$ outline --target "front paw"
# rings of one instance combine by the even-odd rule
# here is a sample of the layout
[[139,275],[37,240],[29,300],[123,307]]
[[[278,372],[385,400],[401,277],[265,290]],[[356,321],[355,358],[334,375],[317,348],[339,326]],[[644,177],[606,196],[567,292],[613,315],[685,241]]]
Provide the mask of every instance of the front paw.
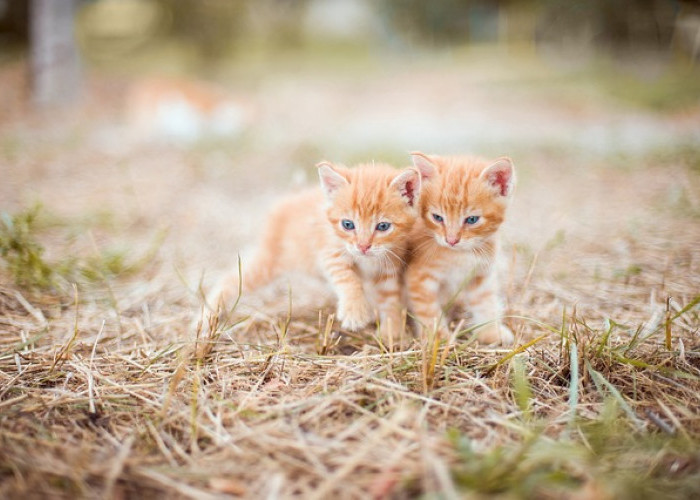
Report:
[[501,344],[505,346],[513,344],[514,339],[514,335],[508,327],[501,323],[490,323],[476,330],[478,341],[483,344]]
[[444,316],[438,313],[434,315],[416,315],[415,318],[417,323],[418,331],[422,331],[424,333],[429,333],[441,332],[442,335],[449,331],[449,326]]
[[402,324],[401,314],[396,311],[391,311],[391,313],[382,313],[380,317],[381,319],[379,330],[378,332],[382,342],[385,346],[399,346],[401,339],[405,333],[405,324]]
[[352,331],[356,331],[370,323],[373,319],[372,309],[365,299],[346,302],[341,302],[338,307],[338,317],[341,321],[342,328]]

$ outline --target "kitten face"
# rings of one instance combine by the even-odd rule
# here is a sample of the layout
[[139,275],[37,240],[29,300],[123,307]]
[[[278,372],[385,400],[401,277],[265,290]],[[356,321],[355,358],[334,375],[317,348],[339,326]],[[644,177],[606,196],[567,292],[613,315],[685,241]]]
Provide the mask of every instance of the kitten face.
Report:
[[318,165],[322,188],[326,196],[326,214],[336,236],[342,240],[347,251],[356,258],[380,257],[404,248],[406,240],[418,214],[418,206],[420,187],[420,176],[417,170],[412,168],[398,171],[386,165],[361,165],[352,169],[342,168],[325,162]]
[[476,158],[444,157],[427,156],[421,153],[412,153],[414,164],[421,174],[423,185],[421,196],[421,217],[425,226],[432,234],[438,244],[444,247],[459,251],[467,251],[479,247],[485,238],[497,231],[504,219],[507,206],[512,196],[515,178],[513,163],[509,158],[501,158],[491,163]]

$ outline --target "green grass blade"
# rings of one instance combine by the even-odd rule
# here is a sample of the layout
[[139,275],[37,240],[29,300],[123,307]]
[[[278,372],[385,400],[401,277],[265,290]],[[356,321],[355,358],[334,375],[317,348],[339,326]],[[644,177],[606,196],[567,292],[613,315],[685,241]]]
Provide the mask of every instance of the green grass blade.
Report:
[[528,380],[524,361],[519,357],[513,358],[513,367],[512,380],[515,397],[518,406],[525,418],[528,419],[531,415],[531,402],[533,399],[533,393]]
[[598,347],[596,351],[596,356],[600,356],[607,343],[612,332],[614,328],[615,324],[614,322],[607,318],[606,317],[605,321],[607,328],[605,333],[601,339],[599,343]]
[[671,321],[672,321],[678,318],[700,303],[700,295],[699,295],[694,298],[694,299],[681,309],[678,313],[671,317]]
[[599,372],[592,368],[588,360],[586,360],[586,366],[600,393],[603,394],[601,387],[605,387],[619,404],[624,411],[639,430],[643,429],[643,422],[638,418],[633,410],[625,400],[621,393]]
[[570,409],[570,423],[574,422],[579,399],[578,388],[579,378],[578,355],[578,348],[576,343],[571,342],[569,351],[570,359],[570,373],[569,396],[568,404]]
[[514,349],[494,364],[485,370],[488,373],[509,360],[518,354],[524,351],[533,345],[548,337],[550,333],[545,333],[527,343],[520,346]]

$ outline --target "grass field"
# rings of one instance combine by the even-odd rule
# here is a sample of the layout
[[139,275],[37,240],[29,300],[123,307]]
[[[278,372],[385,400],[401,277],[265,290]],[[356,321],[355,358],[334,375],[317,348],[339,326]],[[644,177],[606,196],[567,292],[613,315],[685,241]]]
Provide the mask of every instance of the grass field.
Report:
[[[118,117],[128,79],[90,75],[84,109],[37,114],[22,107],[22,66],[0,67],[8,91],[2,93],[0,154],[0,496],[7,498],[86,497],[290,498],[698,498],[700,490],[700,95],[686,89],[678,107],[657,86],[617,99],[622,83],[616,79],[612,93],[592,75],[576,73],[557,78],[536,64],[510,67],[468,58],[373,69],[363,76],[283,69],[253,85],[230,86],[259,110],[246,132],[236,139],[183,145],[129,143],[123,136]],[[230,323],[202,327],[208,316],[200,295],[224,272],[236,272],[237,255],[253,242],[271,201],[301,179],[313,182],[313,163],[323,158],[344,162],[380,159],[403,163],[413,148],[435,153],[470,152],[513,157],[519,174],[516,198],[504,230],[503,294],[516,345],[507,349],[484,348],[458,327],[450,338],[414,338],[403,351],[381,345],[370,330],[355,335],[328,323],[329,310],[308,314],[297,311],[305,290],[278,294],[275,314],[263,309],[250,319],[234,313]],[[651,106],[633,101],[649,94]]]

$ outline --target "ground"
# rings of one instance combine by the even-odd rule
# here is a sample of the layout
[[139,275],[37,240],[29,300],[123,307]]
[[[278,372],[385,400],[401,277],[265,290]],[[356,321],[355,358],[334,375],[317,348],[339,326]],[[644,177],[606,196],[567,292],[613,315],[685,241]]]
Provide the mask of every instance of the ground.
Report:
[[[700,92],[677,102],[663,93],[619,92],[621,79],[524,54],[483,54],[478,52],[318,69],[284,64],[266,74],[222,69],[218,79],[251,111],[245,130],[235,137],[174,144],[133,140],[122,118],[126,93],[136,78],[87,71],[84,101],[67,109],[32,111],[25,102],[23,62],[2,66],[0,149],[3,260],[0,269],[0,492],[4,497],[223,497],[379,498],[489,496],[555,498],[690,498],[700,495],[700,151]],[[513,157],[519,175],[516,197],[502,234],[504,254],[502,285],[509,323],[518,338],[514,348],[479,347],[465,330],[448,339],[424,338],[399,351],[382,346],[369,330],[354,335],[327,324],[327,310],[313,317],[297,314],[284,292],[277,298],[280,312],[208,327],[202,296],[223,273],[236,272],[237,256],[253,244],[270,202],[293,187],[314,182],[313,163],[325,159],[348,163],[375,159],[407,165],[407,150]],[[643,74],[641,88],[652,88],[657,76]]]

